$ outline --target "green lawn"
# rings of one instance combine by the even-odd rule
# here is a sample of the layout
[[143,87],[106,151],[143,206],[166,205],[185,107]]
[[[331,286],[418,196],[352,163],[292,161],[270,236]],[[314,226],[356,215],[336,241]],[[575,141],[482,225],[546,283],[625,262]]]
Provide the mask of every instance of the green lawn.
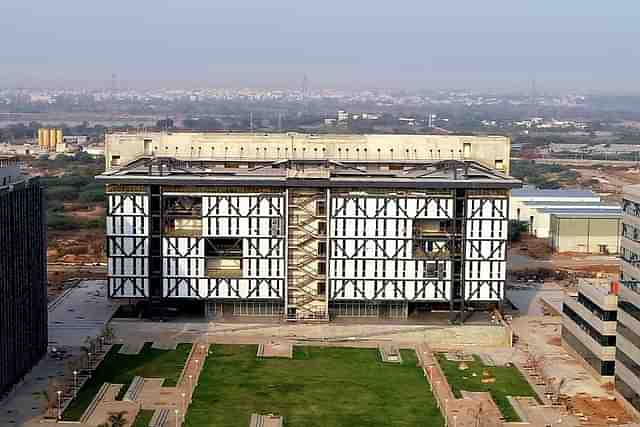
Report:
[[151,420],[153,416],[154,412],[154,410],[140,410],[137,415],[132,427],[148,427],[149,423]]
[[152,343],[146,343],[139,355],[128,355],[118,354],[121,345],[114,345],[90,380],[79,390],[78,395],[63,413],[63,420],[78,421],[102,385],[106,382],[114,384],[124,384],[118,399],[122,398],[132,380],[136,376],[159,378],[165,378],[164,385],[171,386],[176,384],[191,349],[191,344],[180,344],[175,351],[159,350],[151,348]]
[[[469,368],[463,371],[458,368],[459,362],[448,361],[443,353],[437,355],[439,363],[456,397],[461,397],[460,391],[481,392],[486,391],[490,392],[494,400],[507,421],[520,421],[519,417],[509,402],[506,396],[526,396],[537,397],[534,390],[516,367],[490,367],[483,364],[478,357],[474,355],[475,362],[466,362]],[[485,384],[481,382],[483,370],[489,371],[497,380],[492,384]]]
[[384,364],[379,361],[377,349],[363,349],[304,347],[294,347],[294,359],[256,359],[257,346],[216,345],[207,359],[186,419],[186,426],[193,427],[217,426],[234,427],[247,427],[251,413],[272,413],[284,416],[286,427],[395,426],[401,427],[428,426],[443,426],[443,421],[421,369],[416,366],[416,352],[402,350],[404,363],[400,365]]

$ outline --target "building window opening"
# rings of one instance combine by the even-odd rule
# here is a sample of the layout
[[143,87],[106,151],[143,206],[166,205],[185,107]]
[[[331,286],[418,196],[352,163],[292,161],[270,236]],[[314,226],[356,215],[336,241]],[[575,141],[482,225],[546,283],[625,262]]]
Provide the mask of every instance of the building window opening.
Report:
[[413,230],[414,236],[418,238],[423,237],[441,234],[446,234],[451,233],[451,221],[433,220],[414,220],[413,225]]
[[326,262],[318,262],[318,274],[322,275],[326,274]]
[[205,251],[207,274],[208,277],[222,278],[235,278],[242,277],[243,238],[223,238],[211,237],[205,239]]
[[326,242],[322,241],[320,241],[319,243],[318,241],[317,251],[317,255],[320,256],[325,256],[326,254],[327,246]]
[[326,286],[325,282],[318,282],[317,285],[317,295],[322,296],[324,296],[326,293]]
[[323,236],[326,235],[327,229],[327,224],[325,221],[322,221],[318,222],[318,234]]
[[164,202],[165,228],[165,234],[171,236],[178,236],[197,237],[202,235],[202,197],[178,196],[176,197],[165,197]]
[[437,266],[438,265],[434,262],[430,262],[426,264],[426,276],[428,277],[432,277],[436,276],[438,271]]
[[449,253],[447,241],[439,240],[422,240],[418,239],[414,241],[414,251],[413,258],[429,258],[449,256]]
[[470,158],[471,156],[471,143],[470,143],[466,142],[468,143],[463,143],[463,157],[466,158]]

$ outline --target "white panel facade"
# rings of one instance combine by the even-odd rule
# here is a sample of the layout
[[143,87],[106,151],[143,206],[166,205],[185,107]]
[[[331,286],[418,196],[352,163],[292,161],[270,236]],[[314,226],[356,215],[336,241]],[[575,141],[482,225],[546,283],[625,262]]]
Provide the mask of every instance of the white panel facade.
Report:
[[132,297],[136,298],[148,296],[149,232],[149,218],[148,214],[149,200],[147,194],[107,194],[108,211],[106,219],[107,227],[108,283],[109,295],[113,297]]
[[[449,299],[451,287],[451,262],[447,259],[433,259],[415,256],[413,230],[415,220],[449,220],[453,214],[453,198],[445,196],[436,197],[422,196],[384,196],[350,194],[332,196],[331,201],[329,236],[329,270],[330,298],[334,300],[421,301],[444,301]],[[446,237],[443,241],[436,241],[431,244],[442,249],[446,244]]]
[[508,236],[508,200],[501,198],[479,198],[467,198],[466,210],[465,273],[464,298],[468,301],[501,301],[504,296],[504,282],[506,278],[506,243]]
[[[163,295],[169,297],[215,299],[260,299],[277,300],[284,298],[286,273],[285,264],[285,239],[284,220],[285,208],[284,195],[280,193],[246,194],[219,193],[202,195],[202,224],[201,237],[164,237],[163,242]],[[233,238],[241,240],[240,273],[235,277],[213,277],[207,271],[207,240],[216,238]]]

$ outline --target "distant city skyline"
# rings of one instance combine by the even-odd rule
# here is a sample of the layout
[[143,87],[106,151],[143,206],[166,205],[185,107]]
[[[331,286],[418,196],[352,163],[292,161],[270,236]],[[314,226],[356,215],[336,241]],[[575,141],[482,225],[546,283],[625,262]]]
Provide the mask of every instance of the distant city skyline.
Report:
[[390,3],[329,0],[307,4],[290,0],[275,0],[267,3],[254,0],[241,0],[221,6],[205,0],[148,0],[103,2],[25,0],[0,6],[0,38],[7,41],[0,52],[0,86],[26,87],[55,86],[107,87],[113,73],[133,87],[300,87],[305,73],[309,76],[309,87],[425,89],[465,88],[490,92],[528,92],[535,77],[539,93],[560,91],[640,93],[637,19],[640,15],[640,5],[630,2],[623,8],[600,2],[514,2],[505,0],[444,2],[408,0]]

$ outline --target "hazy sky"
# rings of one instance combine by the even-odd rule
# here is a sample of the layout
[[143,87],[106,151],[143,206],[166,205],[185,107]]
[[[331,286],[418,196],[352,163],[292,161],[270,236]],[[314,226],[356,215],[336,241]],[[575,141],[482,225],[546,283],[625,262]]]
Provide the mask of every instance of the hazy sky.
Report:
[[0,0],[0,84],[28,85],[40,81],[92,82],[93,86],[107,85],[112,73],[129,84],[154,85],[166,82],[205,82],[213,86],[300,86],[304,72],[313,87],[382,87],[419,88],[466,87],[480,89],[527,89],[535,76],[539,90],[640,91],[640,3],[636,0],[467,0],[463,1],[301,0]]

